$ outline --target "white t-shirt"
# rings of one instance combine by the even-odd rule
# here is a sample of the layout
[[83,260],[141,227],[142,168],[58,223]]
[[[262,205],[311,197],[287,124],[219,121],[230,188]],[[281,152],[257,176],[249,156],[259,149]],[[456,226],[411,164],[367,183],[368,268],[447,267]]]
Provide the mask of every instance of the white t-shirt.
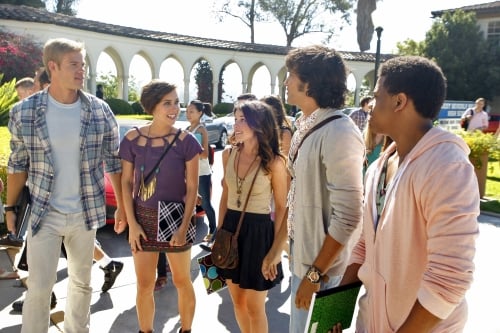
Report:
[[[485,111],[475,112],[474,110],[474,114],[470,120],[469,125],[467,131],[472,131],[476,129],[484,127],[485,128],[489,127],[488,126],[488,115]],[[465,112],[469,112],[470,114],[470,110]]]

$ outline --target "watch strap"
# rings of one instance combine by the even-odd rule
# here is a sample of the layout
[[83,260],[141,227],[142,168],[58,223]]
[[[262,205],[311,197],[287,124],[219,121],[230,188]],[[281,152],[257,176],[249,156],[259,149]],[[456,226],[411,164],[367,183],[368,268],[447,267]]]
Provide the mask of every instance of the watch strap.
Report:
[[17,211],[18,207],[17,205],[4,205],[4,207],[3,207],[5,212],[14,211],[14,212]]

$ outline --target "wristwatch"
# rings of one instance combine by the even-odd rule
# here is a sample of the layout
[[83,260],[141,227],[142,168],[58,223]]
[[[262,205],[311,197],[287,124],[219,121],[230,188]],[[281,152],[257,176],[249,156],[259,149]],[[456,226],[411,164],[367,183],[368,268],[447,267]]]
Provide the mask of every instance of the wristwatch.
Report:
[[4,205],[4,211],[6,212],[13,211],[15,212],[17,210],[18,206],[14,205]]
[[319,283],[322,277],[321,273],[319,269],[312,265],[311,265],[306,273],[305,277],[312,283],[314,284]]

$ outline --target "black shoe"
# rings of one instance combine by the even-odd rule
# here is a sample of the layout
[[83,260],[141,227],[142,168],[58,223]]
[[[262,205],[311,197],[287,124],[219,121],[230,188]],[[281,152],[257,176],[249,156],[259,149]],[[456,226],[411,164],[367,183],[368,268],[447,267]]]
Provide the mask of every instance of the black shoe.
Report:
[[[12,305],[13,311],[18,312],[22,312],[24,301],[25,300],[21,300],[19,301],[15,301]],[[57,300],[56,296],[54,292],[51,293],[51,298],[50,309],[54,309],[55,308],[57,304]]]
[[208,252],[211,252],[212,250],[210,244],[207,245],[203,244],[199,244],[202,249]]
[[123,263],[121,262],[116,261],[112,261],[104,268],[99,267],[104,271],[105,275],[104,279],[104,283],[101,289],[103,293],[108,291],[113,285],[118,275],[119,275],[123,268]]
[[0,238],[0,245],[1,247],[14,248],[19,248],[23,246],[23,239],[21,238],[16,237],[14,234],[9,232],[9,233]]

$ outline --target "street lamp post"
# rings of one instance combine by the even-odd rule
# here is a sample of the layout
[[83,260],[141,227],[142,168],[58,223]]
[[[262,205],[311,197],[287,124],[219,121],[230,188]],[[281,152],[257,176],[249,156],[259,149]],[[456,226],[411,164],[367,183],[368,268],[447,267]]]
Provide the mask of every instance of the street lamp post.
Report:
[[381,38],[381,34],[383,30],[383,28],[379,26],[375,30],[377,34],[377,46],[376,53],[375,66],[374,81],[373,85],[375,86],[376,83],[378,78],[378,70],[380,62],[380,52]]

